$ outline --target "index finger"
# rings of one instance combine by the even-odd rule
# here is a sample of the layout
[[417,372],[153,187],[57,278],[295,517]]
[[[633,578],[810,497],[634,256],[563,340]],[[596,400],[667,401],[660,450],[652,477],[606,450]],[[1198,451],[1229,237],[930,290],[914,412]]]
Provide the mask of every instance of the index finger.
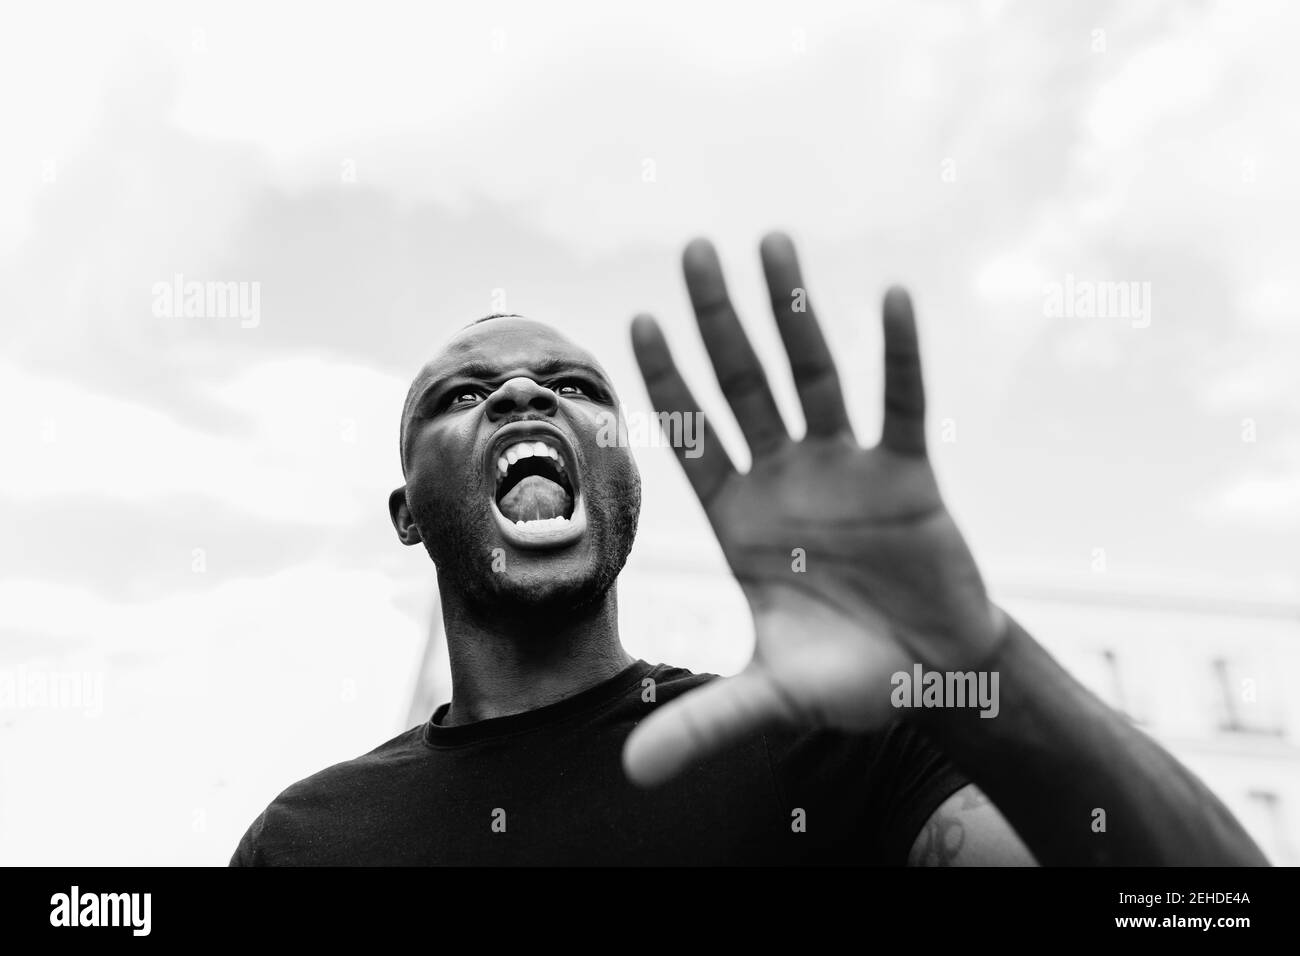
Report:
[[707,512],[714,497],[727,480],[737,473],[724,447],[715,438],[706,418],[679,371],[660,328],[652,316],[641,314],[633,320],[631,332],[634,353],[653,406],[659,411],[684,416],[697,416],[699,444],[691,449],[680,443],[672,443],[677,457],[694,491]]

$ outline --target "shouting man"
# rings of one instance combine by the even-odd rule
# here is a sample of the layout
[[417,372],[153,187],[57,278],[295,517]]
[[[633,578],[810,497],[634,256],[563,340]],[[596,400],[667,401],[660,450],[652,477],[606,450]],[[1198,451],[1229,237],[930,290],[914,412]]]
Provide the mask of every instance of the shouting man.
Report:
[[[389,498],[393,523],[403,544],[423,544],[437,569],[453,683],[453,697],[426,721],[357,759],[333,766],[288,788],[252,823],[231,865],[864,863],[869,864],[1263,864],[1263,855],[1217,799],[1166,752],[1076,682],[989,598],[967,546],[943,502],[927,455],[917,334],[908,296],[895,288],[884,297],[884,422],[879,444],[863,449],[854,438],[829,348],[810,309],[793,306],[803,285],[791,241],[772,234],[760,246],[765,280],[807,422],[806,437],[793,441],[730,301],[714,249],[698,240],[683,255],[688,291],[719,382],[753,455],[751,469],[741,474],[705,425],[702,448],[677,453],[754,615],[754,660],[740,675],[723,679],[632,658],[619,643],[615,582],[632,547],[640,505],[640,477],[628,448],[607,440],[620,403],[596,359],[553,329],[518,316],[491,316],[464,329],[418,373],[400,424],[404,485]],[[685,416],[699,411],[654,320],[642,315],[632,323],[633,348],[655,407]]]

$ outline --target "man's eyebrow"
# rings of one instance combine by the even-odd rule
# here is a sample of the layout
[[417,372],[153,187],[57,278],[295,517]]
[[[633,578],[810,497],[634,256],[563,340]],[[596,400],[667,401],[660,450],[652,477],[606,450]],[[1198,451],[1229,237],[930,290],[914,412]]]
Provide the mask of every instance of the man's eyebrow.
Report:
[[[498,366],[480,361],[472,361],[456,367],[430,380],[422,387],[414,405],[422,404],[430,394],[446,383],[458,379],[476,379],[488,381],[500,378],[503,374]],[[545,378],[564,372],[583,374],[596,379],[598,383],[607,384],[606,376],[595,366],[581,359],[551,357],[529,365],[529,371],[538,378]]]

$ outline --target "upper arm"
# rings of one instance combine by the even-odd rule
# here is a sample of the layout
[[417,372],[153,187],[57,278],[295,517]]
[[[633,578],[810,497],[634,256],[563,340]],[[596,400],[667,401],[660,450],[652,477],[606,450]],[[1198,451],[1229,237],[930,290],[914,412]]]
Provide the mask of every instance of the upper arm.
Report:
[[1037,866],[1035,859],[994,805],[975,785],[969,784],[949,797],[931,816],[917,836],[908,857],[908,866]]

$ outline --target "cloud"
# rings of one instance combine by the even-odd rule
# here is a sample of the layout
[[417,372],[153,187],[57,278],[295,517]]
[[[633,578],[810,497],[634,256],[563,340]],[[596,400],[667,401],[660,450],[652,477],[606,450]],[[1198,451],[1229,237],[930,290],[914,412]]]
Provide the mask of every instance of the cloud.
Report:
[[221,436],[176,421],[167,409],[103,395],[82,386],[40,376],[8,363],[0,365],[0,423],[22,451],[0,474],[0,496],[23,501],[91,495],[134,502],[164,502],[170,498],[209,499],[246,514],[270,520],[345,527],[371,512],[360,495],[392,483],[397,415],[405,388],[403,381],[365,368],[307,357],[259,363],[212,391],[212,398],[242,423]]

